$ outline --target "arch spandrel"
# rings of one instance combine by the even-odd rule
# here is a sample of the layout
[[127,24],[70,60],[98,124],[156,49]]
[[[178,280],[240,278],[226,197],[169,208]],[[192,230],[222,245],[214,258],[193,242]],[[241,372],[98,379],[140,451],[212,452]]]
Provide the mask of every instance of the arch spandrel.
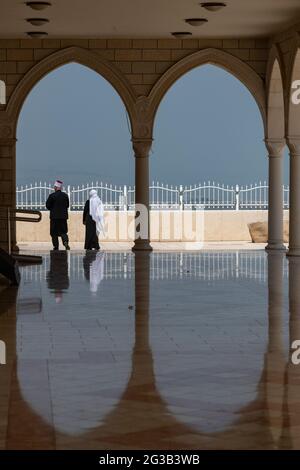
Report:
[[266,82],[267,104],[267,114],[266,137],[268,139],[284,139],[286,131],[286,115],[287,103],[286,82],[286,76],[281,55],[276,45],[273,46],[270,52],[267,68]]

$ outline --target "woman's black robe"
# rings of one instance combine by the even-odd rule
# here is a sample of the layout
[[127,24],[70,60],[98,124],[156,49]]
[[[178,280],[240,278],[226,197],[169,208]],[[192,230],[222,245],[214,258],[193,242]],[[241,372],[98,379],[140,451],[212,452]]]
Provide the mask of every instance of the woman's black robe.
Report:
[[98,250],[100,249],[98,238],[96,230],[96,224],[94,220],[92,218],[89,213],[89,200],[87,200],[85,204],[83,215],[83,223],[84,223],[86,227],[85,242],[84,248],[87,250],[95,249]]

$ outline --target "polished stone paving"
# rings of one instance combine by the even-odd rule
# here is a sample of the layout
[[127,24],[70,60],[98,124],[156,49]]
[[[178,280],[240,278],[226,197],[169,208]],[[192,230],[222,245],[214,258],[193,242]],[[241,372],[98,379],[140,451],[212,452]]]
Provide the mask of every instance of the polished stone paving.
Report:
[[8,288],[2,279],[0,286],[0,339],[6,342],[6,365],[0,365],[0,449],[300,449],[300,365],[293,365],[290,359],[292,341],[300,338],[300,260],[289,259],[280,254],[267,255],[264,251],[226,251],[137,254],[120,253],[43,252],[43,266],[22,267],[22,281],[19,289]]

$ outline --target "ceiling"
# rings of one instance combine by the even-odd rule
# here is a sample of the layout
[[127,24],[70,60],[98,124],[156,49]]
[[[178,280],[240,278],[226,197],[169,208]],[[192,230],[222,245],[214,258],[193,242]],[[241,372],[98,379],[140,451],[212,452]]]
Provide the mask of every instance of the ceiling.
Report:
[[[223,0],[228,6],[217,12],[209,12],[200,7],[198,0],[49,0],[53,5],[43,11],[36,12],[27,6],[23,0],[0,0],[0,37],[26,37],[26,31],[46,31],[52,37],[137,37],[141,38],[160,37],[170,37],[170,31],[191,31],[194,37],[259,37],[272,35],[300,21],[300,0]],[[192,17],[204,17],[208,19],[208,23],[199,27],[193,27],[185,23],[183,19]],[[34,17],[48,18],[51,22],[45,26],[35,27],[27,23],[24,19]]]

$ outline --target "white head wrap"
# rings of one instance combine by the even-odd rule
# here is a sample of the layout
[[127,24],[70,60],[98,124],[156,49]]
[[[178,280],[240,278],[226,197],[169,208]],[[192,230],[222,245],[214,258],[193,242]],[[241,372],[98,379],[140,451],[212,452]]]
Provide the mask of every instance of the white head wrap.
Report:
[[56,180],[54,184],[54,188],[55,187],[59,189],[62,189],[63,183],[62,181],[58,180]]
[[90,195],[89,202],[90,200],[89,209],[89,213],[92,218],[96,223],[96,228],[98,236],[101,232],[104,232],[104,210],[102,202],[100,198],[99,198],[96,190],[92,190],[90,191]]

